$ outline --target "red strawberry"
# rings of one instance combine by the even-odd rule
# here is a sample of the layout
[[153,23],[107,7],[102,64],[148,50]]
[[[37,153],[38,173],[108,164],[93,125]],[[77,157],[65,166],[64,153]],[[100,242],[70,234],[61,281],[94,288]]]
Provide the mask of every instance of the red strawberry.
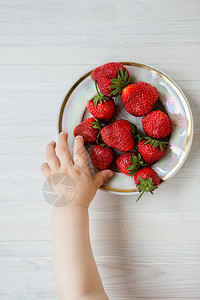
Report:
[[128,152],[124,153],[117,157],[116,164],[120,171],[124,174],[129,176],[133,176],[139,169],[140,167],[144,165],[144,161],[141,158],[140,154],[138,155],[132,152]]
[[115,148],[121,151],[128,151],[134,148],[135,142],[133,135],[133,130],[134,130],[131,125],[127,120],[121,119],[120,119],[104,127],[101,131],[101,136],[105,144],[106,144],[111,147]]
[[111,118],[114,115],[115,111],[115,104],[113,99],[105,96],[101,93],[99,93],[96,83],[96,80],[95,82],[96,89],[97,91],[97,95],[93,96],[95,97],[89,101],[88,100],[87,107],[88,109],[91,114],[95,117],[102,120],[107,120]]
[[146,163],[150,165],[162,158],[165,155],[166,151],[167,142],[159,141],[155,139],[153,139],[149,137],[145,137],[141,140],[140,140],[137,146],[137,149],[140,154],[145,162]]
[[75,127],[74,131],[74,135],[75,137],[79,135],[80,135],[84,138],[84,142],[87,143],[94,144],[98,138],[98,135],[101,129],[100,122],[96,119],[93,117],[92,117],[85,120],[81,123]]
[[100,170],[106,169],[110,167],[113,161],[114,157],[114,153],[112,149],[106,146],[96,145],[95,145],[90,152],[90,157],[92,162],[94,166]]
[[145,167],[144,167],[140,170],[134,175],[134,180],[137,187],[141,193],[136,202],[141,198],[144,193],[150,191],[153,195],[153,190],[157,189],[157,187],[159,184],[160,180],[158,175],[151,167],[147,166]]
[[91,79],[96,81],[99,88],[102,93],[106,96],[111,97],[114,95],[122,94],[121,93],[123,89],[123,88],[129,84],[131,79],[129,75],[128,71],[122,64],[115,62],[111,62],[98,67],[92,71],[91,75]]
[[158,99],[158,92],[156,88],[145,82],[137,82],[139,83],[131,84],[129,85],[124,88],[121,95],[121,98],[126,110],[131,114],[138,117],[143,116],[148,113],[152,110],[155,104]]
[[159,110],[156,110],[143,117],[142,122],[143,128],[146,134],[151,137],[161,139],[159,138],[163,138],[167,136],[171,133],[172,129],[172,125],[170,120],[168,116],[166,114]]

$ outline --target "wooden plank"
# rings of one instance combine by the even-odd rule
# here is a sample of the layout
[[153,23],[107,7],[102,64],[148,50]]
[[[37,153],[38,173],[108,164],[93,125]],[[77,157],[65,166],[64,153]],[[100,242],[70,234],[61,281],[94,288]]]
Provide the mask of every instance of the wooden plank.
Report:
[[[200,284],[199,267],[199,242],[194,242],[191,244],[174,242],[169,245],[167,242],[149,242],[130,244],[123,244],[123,240],[116,243],[108,241],[105,245],[100,241],[92,244],[99,269],[102,276],[105,288],[111,299],[150,299],[171,298],[194,299],[200,297],[199,282]],[[0,296],[9,299],[25,299],[25,295],[31,290],[30,299],[57,299],[51,266],[51,246],[50,242],[38,241],[36,242],[8,242],[0,243],[1,254],[0,263],[1,270],[0,277],[1,282],[0,291]],[[14,294],[16,298],[12,298]],[[4,275],[9,274],[9,277]],[[6,291],[5,287],[9,288]]]
[[[123,258],[124,262],[128,262],[129,256],[133,262],[137,263],[174,264],[185,264],[183,263],[192,264],[199,263],[200,257],[199,247],[200,247],[199,241],[192,241],[189,243],[186,241],[172,241],[169,244],[167,241],[145,240],[147,241],[127,240],[123,239],[114,241],[113,239],[109,241],[105,240],[104,241],[92,239],[92,246],[95,258],[99,261],[105,260],[107,264],[109,259],[119,262]],[[6,265],[12,265],[10,259],[17,263],[17,259],[19,259],[19,263],[27,261],[23,259],[27,257],[33,260],[40,260],[42,264],[47,264],[51,263],[51,241],[40,240],[36,241],[8,241],[0,242],[0,263],[2,266],[6,260]]]
[[[198,44],[191,45],[184,42],[182,46],[183,50],[180,56],[180,47],[177,45],[162,45],[156,46],[154,45],[146,47],[142,45],[139,46],[129,47],[125,48],[123,41],[120,47],[116,49],[110,48],[106,49],[103,47],[99,47],[97,52],[95,46],[92,52],[90,46],[81,48],[81,56],[79,47],[62,47],[64,48],[56,47],[52,48],[42,47],[12,47],[14,48],[5,47],[0,49],[0,64],[15,64],[19,65],[24,64],[80,64],[84,61],[84,63],[100,65],[108,61],[134,61],[150,65],[161,64],[164,60],[166,64],[182,64],[182,61],[187,61],[189,65],[195,65],[200,63],[199,53],[200,51],[200,45]],[[88,55],[89,51],[91,55]],[[134,39],[133,35],[132,39]]]
[[[145,0],[138,2],[134,2],[127,0],[125,6],[123,1],[119,0],[117,3],[113,0],[96,3],[89,0],[83,2],[79,0],[74,2],[59,0],[56,6],[53,0],[49,1],[47,6],[46,1],[38,1],[26,2],[22,0],[11,0],[8,2],[2,2],[1,11],[0,34],[5,35],[17,34],[20,35],[63,35],[67,34],[74,35],[85,35],[89,33],[105,35],[118,34],[128,34],[133,33],[139,35],[144,32],[152,34],[156,33],[170,36],[172,34],[184,33],[187,37],[191,34],[198,34],[199,22],[199,0],[194,0],[190,3],[186,0],[182,1],[178,0],[174,1],[170,0],[167,3],[162,1],[158,3],[153,0]],[[120,23],[115,21],[120,19]]]
[[[157,208],[156,212],[146,209],[145,213],[145,201],[149,202],[151,200],[146,198],[141,205],[140,212],[133,212],[137,209],[135,201],[135,197],[130,198],[123,201],[119,201],[117,207],[109,212],[105,212],[106,206],[104,208],[104,212],[90,212],[91,226],[91,236],[93,240],[111,240],[115,241],[121,239],[143,241],[176,241],[198,241],[200,233],[200,217],[199,219],[200,210],[188,212],[178,211],[179,202],[178,204],[171,202],[171,212],[164,212]],[[35,202],[33,201],[24,201],[21,203],[14,202],[14,205],[2,207],[2,211],[0,232],[0,241],[23,240],[50,240],[51,236],[50,231],[50,209],[48,205],[44,200]],[[159,192],[153,201],[158,203],[163,201],[162,197],[159,198]],[[125,207],[125,201],[127,204]]]

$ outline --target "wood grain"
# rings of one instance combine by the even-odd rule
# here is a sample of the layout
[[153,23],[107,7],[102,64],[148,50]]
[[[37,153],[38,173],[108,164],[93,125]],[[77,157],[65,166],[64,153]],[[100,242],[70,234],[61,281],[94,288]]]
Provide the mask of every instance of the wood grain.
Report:
[[156,299],[192,300],[200,298],[200,198],[199,194],[200,178],[200,45],[200,2],[196,0],[177,0],[161,1],[149,0],[133,1],[129,0],[107,1],[78,0],[36,1],[13,0],[7,1],[0,0],[0,130],[1,145],[0,162],[1,191],[0,196],[0,300],[22,300],[33,299],[43,300],[58,299],[55,288],[51,262],[51,243],[50,220],[51,208],[43,198],[42,191],[43,179],[38,168],[44,160],[45,147],[48,142],[57,138],[57,126],[59,110],[67,91],[78,78],[98,65],[110,61],[132,61],[144,63],[158,69],[173,79],[182,89],[189,101],[194,117],[194,140],[189,156],[180,171],[168,182],[160,186],[153,197],[147,194],[139,203],[135,203],[136,196],[122,197],[99,191],[90,206],[90,229],[92,246],[105,288],[111,300]]

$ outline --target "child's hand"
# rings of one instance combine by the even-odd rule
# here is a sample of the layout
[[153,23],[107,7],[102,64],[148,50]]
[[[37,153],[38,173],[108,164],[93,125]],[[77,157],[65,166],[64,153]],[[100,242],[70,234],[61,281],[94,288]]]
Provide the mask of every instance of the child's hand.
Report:
[[[64,194],[64,190],[67,185],[68,192],[67,194],[70,195],[70,186],[72,186],[73,196],[65,201],[65,206],[71,202],[70,205],[74,204],[88,208],[91,201],[95,195],[98,188],[109,178],[113,176],[113,172],[110,170],[104,170],[100,172],[96,173],[94,177],[91,177],[90,172],[88,167],[88,163],[87,158],[84,147],[84,141],[81,136],[77,136],[74,143],[73,160],[68,147],[67,138],[68,137],[67,133],[61,132],[58,138],[57,149],[57,155],[55,151],[56,142],[51,142],[47,145],[46,152],[46,157],[47,163],[43,163],[41,166],[41,171],[43,175],[49,182],[59,177],[63,180],[60,180],[61,184],[56,185],[54,180],[54,194],[61,198]],[[66,194],[64,199],[66,200]],[[56,201],[55,204],[56,207]]]

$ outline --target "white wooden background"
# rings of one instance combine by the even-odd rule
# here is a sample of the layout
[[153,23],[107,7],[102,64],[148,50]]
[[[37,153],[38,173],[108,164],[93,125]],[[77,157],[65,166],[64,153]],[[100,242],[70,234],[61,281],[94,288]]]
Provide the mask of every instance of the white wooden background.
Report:
[[148,299],[200,299],[200,198],[199,194],[200,178],[200,45],[200,0],[143,0],[139,1],[123,0],[73,0],[0,0],[0,145],[0,176],[1,180],[0,197],[0,300],[28,300],[35,299],[44,300],[57,299],[52,270],[51,259],[50,207],[43,199],[41,191],[43,180],[38,168],[44,159],[45,146],[51,140],[57,138],[57,125],[59,109],[67,91],[79,76],[99,65],[111,61],[131,61],[143,63],[159,69],[175,80],[187,96],[193,112],[195,125],[193,146],[186,162],[176,176],[157,190],[155,196],[147,195],[136,205],[136,196],[123,197],[99,191],[90,208],[90,219],[92,244],[105,288],[111,300]]

